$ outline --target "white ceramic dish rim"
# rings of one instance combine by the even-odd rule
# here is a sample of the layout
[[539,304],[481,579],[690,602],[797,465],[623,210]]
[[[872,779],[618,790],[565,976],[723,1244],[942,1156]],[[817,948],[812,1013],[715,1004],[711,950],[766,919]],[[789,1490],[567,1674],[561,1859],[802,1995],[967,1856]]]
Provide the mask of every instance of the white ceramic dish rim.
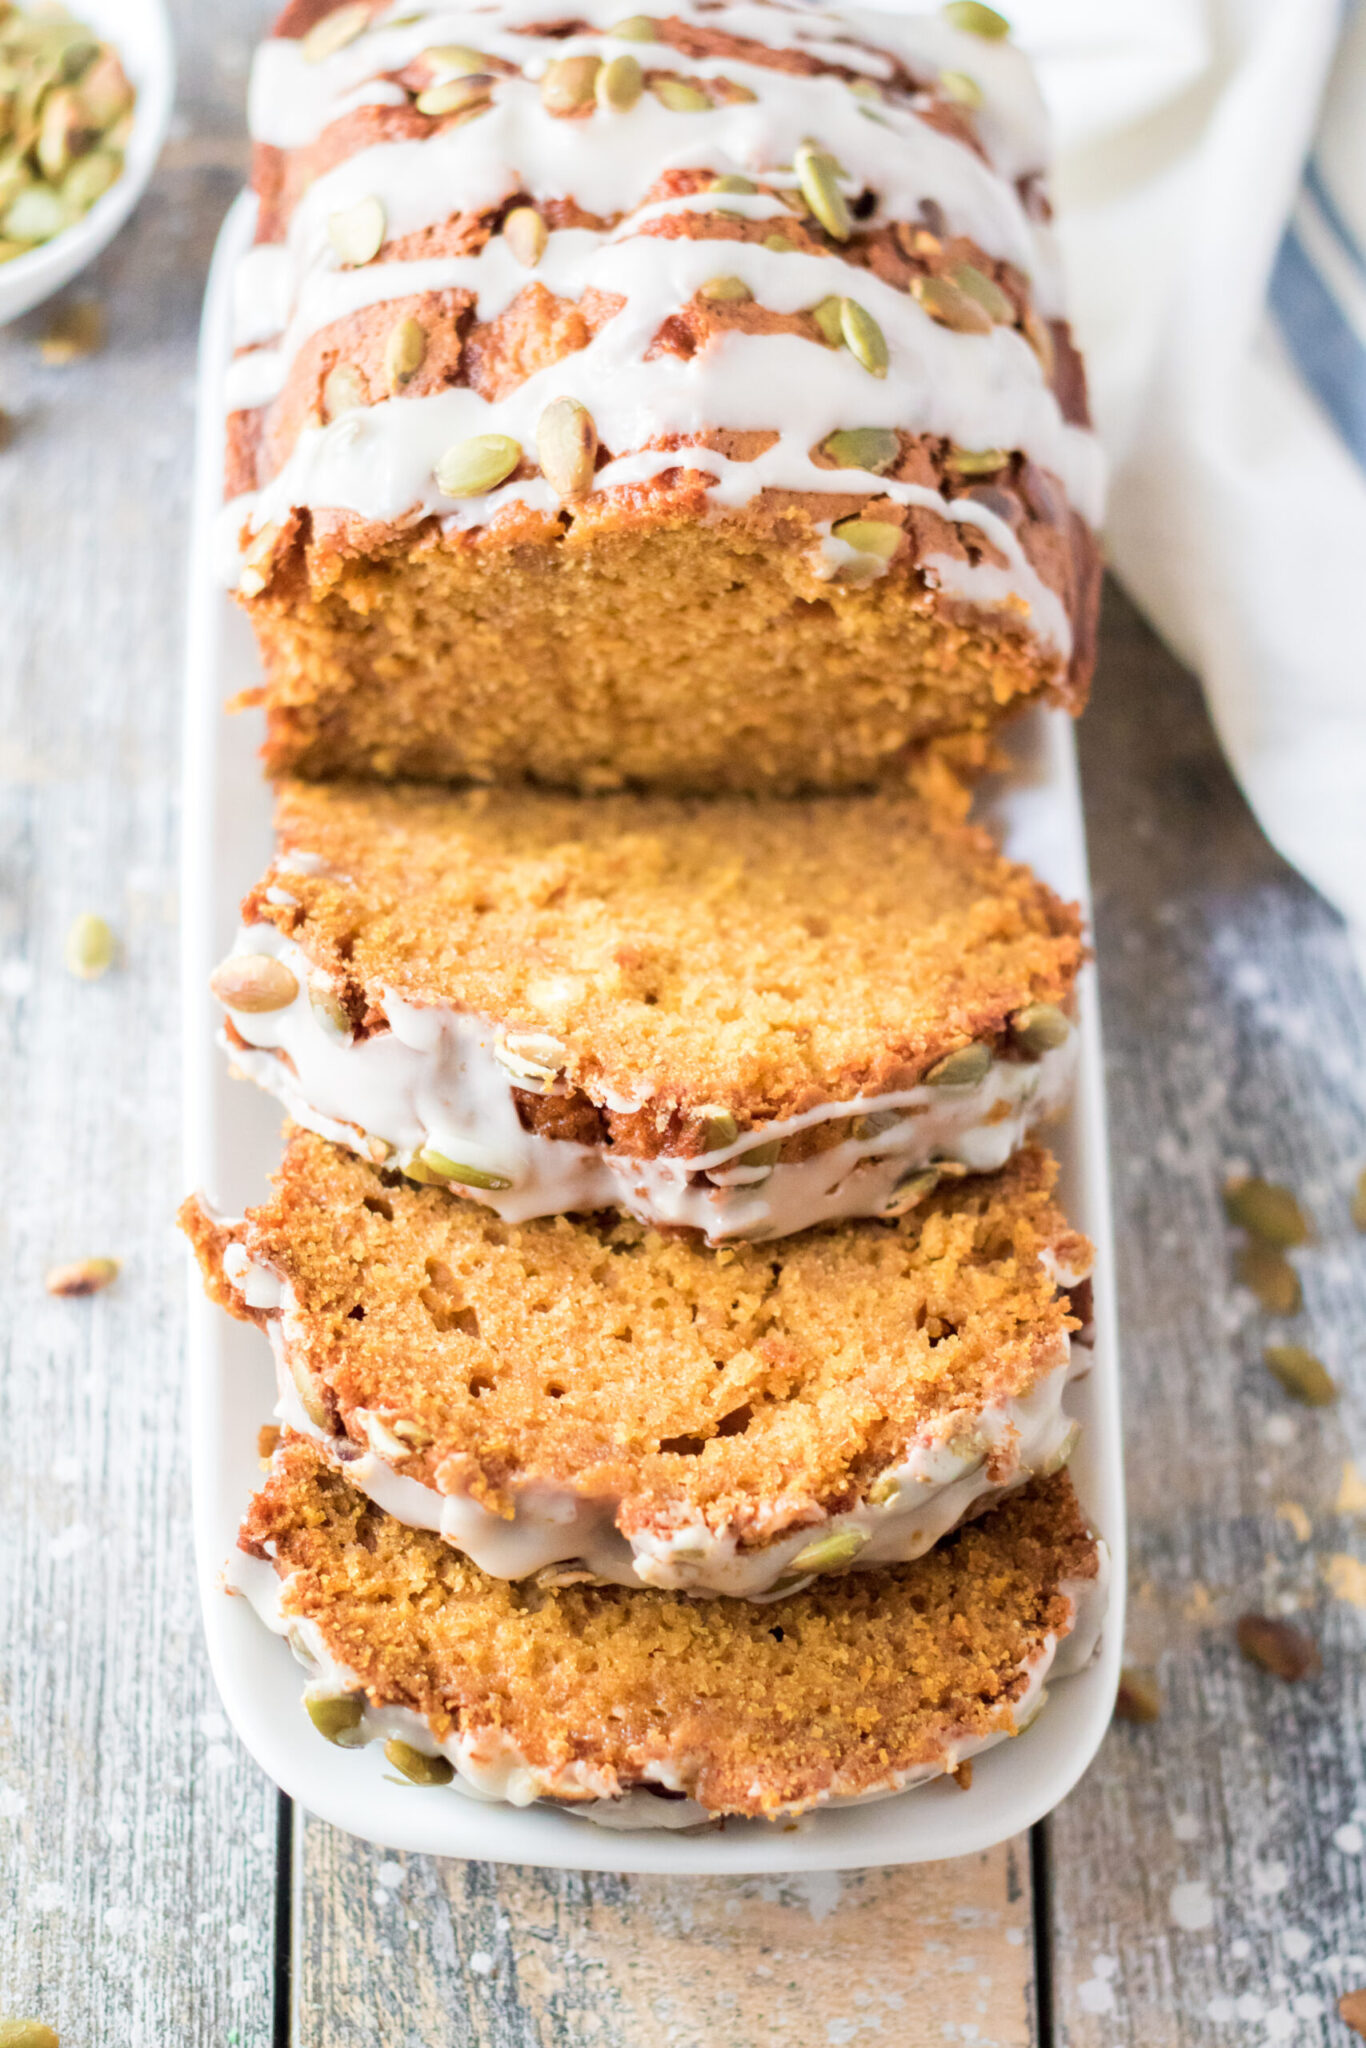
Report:
[[147,188],[167,135],[175,93],[174,45],[164,0],[71,0],[70,13],[113,43],[138,94],[123,174],[81,219],[50,241],[0,266],[0,324],[21,316],[65,286],[113,240]]
[[[713,1875],[870,1867],[976,1853],[1031,1826],[1071,1790],[1091,1760],[1110,1720],[1122,1649],[1125,1557],[1114,1280],[1097,990],[1089,967],[1080,986],[1081,1053],[1077,1105],[1052,1140],[1064,1163],[1064,1192],[1072,1218],[1097,1244],[1095,1365],[1072,1405],[1087,1428],[1073,1468],[1081,1496],[1112,1553],[1112,1599],[1098,1655],[1085,1672],[1061,1682],[1029,1734],[978,1759],[969,1793],[944,1780],[877,1803],[817,1814],[787,1825],[741,1822],[700,1834],[610,1832],[557,1810],[483,1805],[451,1791],[402,1786],[385,1768],[379,1747],[342,1753],[320,1742],[299,1705],[302,1675],[283,1642],[266,1634],[244,1599],[226,1598],[221,1586],[244,1500],[259,1476],[254,1439],[274,1400],[269,1347],[207,1303],[190,1266],[189,1355],[196,1558],[210,1658],[224,1705],[242,1741],[272,1779],[316,1816],[393,1849],[550,1867]],[[182,953],[186,1096],[186,1185],[233,1209],[260,1195],[277,1147],[278,1116],[268,1097],[227,1079],[207,976],[234,936],[238,896],[255,878],[269,846],[269,801],[255,761],[255,721],[224,718],[223,700],[252,678],[255,658],[247,626],[215,580],[213,534],[220,501],[223,372],[229,355],[230,269],[251,235],[251,201],[240,199],[225,221],[209,280],[201,348],[198,439],[190,588],[182,862]],[[1004,779],[994,802],[1013,851],[1090,909],[1073,731],[1062,714],[1040,714],[1017,729],[1015,771]]]

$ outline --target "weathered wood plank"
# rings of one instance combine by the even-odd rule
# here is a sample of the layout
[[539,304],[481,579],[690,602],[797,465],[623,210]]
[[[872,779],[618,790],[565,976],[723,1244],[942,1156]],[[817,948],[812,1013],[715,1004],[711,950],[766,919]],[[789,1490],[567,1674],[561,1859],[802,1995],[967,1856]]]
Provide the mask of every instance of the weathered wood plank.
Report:
[[298,2048],[448,2048],[559,2048],[584,2042],[599,2048],[788,2048],[893,2039],[909,2048],[958,2040],[1025,2048],[1032,2034],[1032,1944],[1027,1844],[1022,1841],[950,1865],[773,1879],[667,1879],[533,1871],[386,1855],[312,1820],[303,1826],[298,1949]]
[[[1205,2048],[1203,2044],[1345,2039],[1331,2011],[1343,1986],[1366,1983],[1364,1682],[1363,1586],[1334,1556],[1366,1557],[1361,1522],[1335,1512],[1345,1462],[1366,1447],[1366,1242],[1349,1224],[1349,1187],[1366,1160],[1366,1007],[1337,921],[1261,840],[1223,766],[1194,687],[1118,600],[1109,609],[1102,684],[1082,736],[1106,1028],[1119,1246],[1133,1575],[1130,1640],[1133,1661],[1159,1666],[1166,1708],[1155,1726],[1113,1728],[1095,1769],[1050,1825],[1058,2035],[1073,2048]],[[1296,1257],[1307,1300],[1303,1316],[1273,1323],[1233,1283],[1219,1188],[1238,1162],[1295,1187],[1315,1214],[1319,1242]],[[1321,1639],[1327,1672],[1317,1682],[1286,1686],[1243,1662],[1231,1637],[1236,1616],[1249,1609],[1293,1613]],[[1340,1407],[1315,1411],[1291,1403],[1260,1363],[1264,1343],[1297,1340],[1317,1350],[1348,1388]],[[1330,1596],[1330,1572],[1350,1597]]]
[[[210,148],[162,173],[129,230],[77,290],[105,301],[111,333],[103,353],[66,369],[43,368],[34,345],[45,315],[0,333],[0,400],[15,430],[0,460],[0,1238],[0,1645],[0,2012],[44,2016],[70,2045],[267,2043],[272,2017],[276,1798],[227,1733],[204,1662],[191,1564],[182,1336],[184,1265],[169,1219],[179,1186],[175,894],[184,535],[198,305],[209,248],[231,189]],[[92,986],[73,981],[62,962],[69,921],[85,908],[105,914],[122,941],[118,967]],[[94,1300],[50,1300],[41,1281],[51,1263],[106,1252],[125,1262],[116,1287]],[[207,67],[209,13],[184,6],[198,46],[186,68],[206,135],[235,128],[239,114]]]

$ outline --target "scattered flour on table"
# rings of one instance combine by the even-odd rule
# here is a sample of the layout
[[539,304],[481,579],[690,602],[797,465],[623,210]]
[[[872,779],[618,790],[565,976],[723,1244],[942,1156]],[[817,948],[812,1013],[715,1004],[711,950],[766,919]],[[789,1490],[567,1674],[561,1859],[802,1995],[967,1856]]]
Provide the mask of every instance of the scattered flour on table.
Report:
[[1281,1860],[1254,1864],[1252,1871],[1252,1888],[1255,1895],[1267,1898],[1278,1896],[1285,1888],[1289,1877],[1287,1866]]
[[1177,1840],[1183,1842],[1191,1842],[1199,1837],[1201,1829],[1198,1817],[1187,1812],[1174,1816],[1172,1823],[1172,1832]]
[[1302,1929],[1290,1928],[1283,1933],[1281,1940],[1282,1950],[1289,1961],[1296,1962],[1304,1960],[1312,1949],[1312,1937]]
[[1078,1985],[1078,2000],[1083,2010],[1096,2015],[1113,2012],[1116,2002],[1113,1980],[1117,1973],[1118,1963],[1114,1957],[1100,1954],[1092,1956],[1092,1977]]
[[26,1810],[26,1799],[24,1794],[16,1788],[0,1787],[0,1819],[18,1819]]
[[49,1881],[36,1885],[32,1894],[32,1904],[35,1912],[46,1913],[61,1907],[64,1902],[63,1888],[57,1883]]
[[402,1886],[405,1876],[404,1867],[396,1861],[390,1859],[381,1863],[376,1872],[376,1881],[378,1885],[395,1891]]
[[1361,1826],[1354,1822],[1344,1824],[1335,1830],[1332,1839],[1335,1847],[1344,1854],[1353,1855],[1360,1855],[1366,1845],[1366,1841]]
[[1174,1924],[1188,1931],[1198,1931],[1212,1925],[1214,1918],[1214,1905],[1208,1884],[1202,1881],[1185,1881],[1174,1886],[1169,1896],[1169,1913]]
[[476,1950],[468,1957],[468,1966],[473,1974],[483,1977],[487,1977],[493,1974],[495,1966],[494,1958],[486,1951]]
[[91,1533],[85,1525],[79,1522],[71,1525],[53,1538],[49,1546],[49,1557],[55,1561],[61,1561],[73,1556],[89,1542]]

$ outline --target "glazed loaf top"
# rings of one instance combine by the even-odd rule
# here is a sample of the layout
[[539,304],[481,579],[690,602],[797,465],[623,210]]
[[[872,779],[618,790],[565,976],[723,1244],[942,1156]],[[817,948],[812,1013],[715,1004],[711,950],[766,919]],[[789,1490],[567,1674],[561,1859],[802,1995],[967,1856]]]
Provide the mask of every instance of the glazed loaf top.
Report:
[[856,580],[883,574],[912,522],[920,572],[950,596],[1013,613],[1064,661],[1070,651],[1066,569],[1074,512],[1096,523],[1102,484],[1080,366],[1067,334],[1042,182],[1046,125],[1028,66],[990,10],[970,4],[923,16],[838,15],[766,0],[685,0],[665,17],[619,19],[620,0],[586,0],[567,16],[536,0],[465,6],[292,3],[258,54],[251,91],[259,238],[238,272],[229,469],[230,523],[245,539],[242,591],[260,592],[306,513],[312,537],[354,554],[427,521],[525,540],[532,524],[646,505],[684,476],[713,516],[742,515],[759,500],[807,506],[821,575]]

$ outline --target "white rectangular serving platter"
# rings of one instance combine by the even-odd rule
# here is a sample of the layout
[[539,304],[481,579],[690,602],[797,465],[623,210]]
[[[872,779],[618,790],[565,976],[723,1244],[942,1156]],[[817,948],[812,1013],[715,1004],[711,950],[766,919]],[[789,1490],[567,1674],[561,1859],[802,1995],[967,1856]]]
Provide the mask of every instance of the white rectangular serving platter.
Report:
[[[300,1706],[302,1675],[286,1644],[263,1629],[244,1598],[226,1596],[222,1581],[246,1499],[258,1483],[257,1428],[271,1419],[275,1378],[265,1340],[211,1306],[190,1272],[189,1358],[197,1563],[212,1671],[239,1737],[269,1776],[313,1814],[386,1847],[521,1864],[631,1872],[734,1874],[893,1865],[975,1853],[1031,1826],[1072,1789],[1095,1753],[1111,1716],[1121,1654],[1125,1568],[1114,1271],[1096,983],[1089,967],[1081,979],[1081,1061],[1076,1106],[1048,1138],[1063,1162],[1063,1196],[1071,1219],[1097,1244],[1095,1365],[1069,1402],[1085,1430],[1072,1470],[1082,1499],[1112,1553],[1112,1597],[1098,1654],[1087,1670],[1054,1686],[1048,1709],[1024,1736],[977,1759],[968,1793],[946,1779],[881,1802],[813,1814],[793,1824],[735,1823],[696,1834],[612,1831],[547,1807],[512,1808],[479,1803],[452,1790],[401,1785],[385,1766],[380,1745],[344,1752],[320,1740]],[[260,679],[251,631],[216,575],[214,536],[221,498],[224,372],[230,355],[231,271],[252,233],[251,201],[242,198],[227,216],[211,271],[202,338],[190,594],[182,881],[187,1184],[233,1215],[260,1199],[279,1150],[279,1110],[261,1091],[230,1079],[214,1038],[219,1024],[208,975],[233,941],[239,899],[264,866],[271,848],[271,804],[258,764],[259,723],[254,715],[225,715],[225,699]],[[1089,904],[1083,827],[1071,724],[1061,713],[1023,720],[1014,737],[1015,767],[994,789],[991,807],[1013,856],[1030,861],[1063,896]]]

